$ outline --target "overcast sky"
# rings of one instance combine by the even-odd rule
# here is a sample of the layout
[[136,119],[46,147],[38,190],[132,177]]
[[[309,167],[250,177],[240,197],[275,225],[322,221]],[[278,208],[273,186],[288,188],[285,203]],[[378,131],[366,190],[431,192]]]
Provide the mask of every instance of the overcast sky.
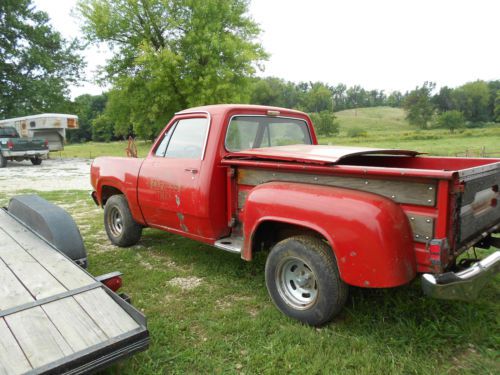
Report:
[[[455,87],[467,82],[479,79],[487,80],[500,79],[500,0],[376,0],[251,0],[250,14],[262,29],[260,41],[270,56],[260,76],[275,76],[292,81],[321,81],[331,84],[344,83],[349,86],[358,84],[368,89],[398,90],[403,91],[410,90],[426,81],[434,81],[439,85]],[[79,23],[70,14],[77,0],[35,0],[36,7],[49,13],[55,28],[67,37],[79,36]],[[84,53],[88,63],[87,76],[91,80],[97,65],[104,64],[106,57],[105,48],[91,48]],[[103,89],[88,83],[81,87],[72,89],[73,96],[85,93],[98,94]]]

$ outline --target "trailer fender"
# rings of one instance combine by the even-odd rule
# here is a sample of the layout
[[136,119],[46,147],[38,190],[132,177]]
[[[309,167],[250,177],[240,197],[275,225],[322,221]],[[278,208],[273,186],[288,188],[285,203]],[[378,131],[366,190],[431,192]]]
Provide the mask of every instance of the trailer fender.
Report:
[[310,229],[318,233],[328,241],[335,255],[342,280],[348,284],[361,287],[382,288],[404,285],[416,277],[416,262],[411,229],[407,217],[399,206],[389,199],[375,194],[342,188],[297,183],[271,182],[259,185],[249,192],[245,203],[243,214],[244,243],[242,253],[243,259],[251,259],[253,235],[262,223],[270,221],[290,224]]
[[81,235],[77,226],[72,217],[62,208],[51,203],[36,195],[22,195],[11,198],[8,207],[9,213],[16,218],[58,250],[67,256],[83,268],[87,268],[87,253]]

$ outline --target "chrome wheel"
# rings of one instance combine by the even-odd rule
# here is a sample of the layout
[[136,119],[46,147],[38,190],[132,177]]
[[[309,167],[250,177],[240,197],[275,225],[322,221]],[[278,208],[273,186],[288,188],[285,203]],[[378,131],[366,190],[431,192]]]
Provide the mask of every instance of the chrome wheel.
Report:
[[315,275],[309,266],[302,259],[289,257],[282,260],[276,269],[275,282],[279,293],[282,299],[288,304],[294,308],[299,310],[303,310],[308,308],[315,303],[318,295],[318,289]]
[[120,210],[116,207],[112,207],[109,213],[108,218],[108,227],[110,230],[113,236],[118,237],[120,236],[123,230],[123,221],[122,216]]

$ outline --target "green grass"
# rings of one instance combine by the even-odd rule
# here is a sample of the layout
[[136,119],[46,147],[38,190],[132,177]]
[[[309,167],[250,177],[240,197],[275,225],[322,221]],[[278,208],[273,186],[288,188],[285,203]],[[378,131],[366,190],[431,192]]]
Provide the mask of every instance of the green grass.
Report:
[[[116,141],[114,142],[90,142],[74,144],[67,144],[63,151],[59,151],[51,152],[50,157],[53,158],[81,158],[92,159],[101,156],[126,156],[126,149],[129,141]],[[145,157],[153,144],[150,142],[140,140],[136,142],[139,157]]]
[[[463,129],[452,134],[447,130],[441,129],[419,130],[409,125],[405,118],[405,113],[402,109],[387,107],[375,107],[371,108],[363,108],[341,111],[335,114],[340,124],[340,134],[332,137],[322,137],[318,140],[321,144],[350,145],[369,147],[396,148],[415,150],[433,155],[461,156],[467,152],[469,155],[480,156],[483,150],[491,156],[500,157],[500,148],[499,144],[500,134],[500,125],[498,124],[489,127],[478,129]],[[366,137],[349,137],[347,133],[350,128],[357,128],[366,131]]]
[[[272,304],[265,288],[264,275],[265,254],[261,254],[251,263],[244,262],[239,257],[181,237],[146,228],[138,245],[125,249],[112,246],[106,237],[102,222],[102,210],[96,208],[86,192],[74,191],[39,193],[47,199],[64,207],[73,215],[80,229],[89,253],[90,271],[96,275],[115,270],[124,272],[124,290],[131,295],[134,305],[146,313],[152,342],[149,350],[120,363],[105,372],[111,374],[227,374],[284,374],[499,374],[500,322],[500,281],[498,277],[484,289],[479,299],[472,303],[438,301],[423,297],[418,281],[407,286],[388,290],[373,290],[353,288],[345,309],[333,322],[319,329],[305,326],[281,314]],[[185,290],[173,281],[190,281],[195,287]],[[0,205],[6,205],[8,197],[0,192]]]

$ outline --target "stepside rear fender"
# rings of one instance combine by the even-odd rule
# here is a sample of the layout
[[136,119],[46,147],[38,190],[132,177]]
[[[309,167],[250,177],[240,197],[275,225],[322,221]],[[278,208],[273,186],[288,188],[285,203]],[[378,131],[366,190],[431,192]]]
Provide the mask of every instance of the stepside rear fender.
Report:
[[143,159],[114,157],[104,157],[95,159],[91,166],[91,183],[96,192],[96,197],[100,205],[103,206],[103,191],[110,188],[117,190],[126,196],[131,213],[135,221],[140,224],[145,225],[144,219],[138,203],[137,188],[137,182],[140,169]]
[[243,216],[245,240],[241,257],[251,260],[253,235],[261,224],[268,221],[287,223],[308,228],[322,235],[330,244],[336,258],[342,280],[351,285],[372,288],[392,287],[409,283],[416,275],[416,262],[411,230],[407,217],[399,206],[387,198],[370,193],[340,188],[296,183],[272,182],[259,185],[250,192],[245,203]]

